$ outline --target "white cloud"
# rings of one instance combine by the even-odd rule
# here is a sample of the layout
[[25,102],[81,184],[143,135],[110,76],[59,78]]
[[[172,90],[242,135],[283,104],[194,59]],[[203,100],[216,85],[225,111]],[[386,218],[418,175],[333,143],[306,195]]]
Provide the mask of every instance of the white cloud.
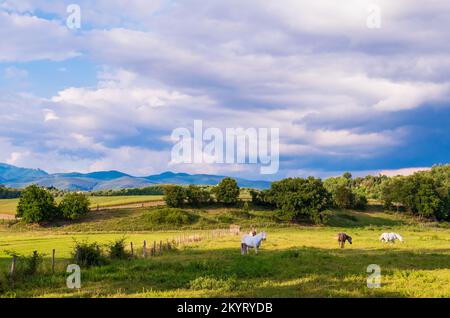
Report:
[[[73,32],[64,27],[66,2],[52,3],[44,1],[3,1],[0,7],[0,35],[2,42],[0,61],[66,60],[83,53],[85,57],[103,67],[96,86],[79,85],[62,89],[49,100],[26,94],[12,94],[0,98],[1,136],[14,139],[14,144],[23,147],[34,147],[32,156],[53,156],[60,161],[55,165],[62,168],[74,165],[90,169],[116,166],[139,172],[157,167],[152,164],[132,165],[129,155],[167,157],[167,145],[161,146],[171,129],[178,127],[190,127],[195,119],[202,119],[210,127],[274,127],[280,129],[282,156],[336,156],[353,159],[373,157],[406,142],[410,131],[404,127],[386,127],[380,117],[418,108],[428,103],[450,102],[450,67],[449,46],[450,34],[444,12],[450,9],[449,1],[435,1],[425,7],[420,1],[376,1],[382,8],[382,29],[370,31],[366,26],[368,0],[339,2],[326,0],[264,2],[253,0],[243,2],[235,0],[207,2],[198,0],[172,1],[81,1],[83,23],[91,28]],[[8,77],[24,77],[27,73],[13,65],[4,74]],[[53,21],[32,15],[38,12],[49,12],[56,15]],[[37,161],[30,156],[14,156],[18,162]],[[70,154],[71,150],[86,155],[86,159]],[[226,169],[222,167],[207,167],[212,171]],[[10,153],[21,153],[21,149],[9,149]]]
[[52,60],[62,60],[80,55],[76,47],[77,40],[68,28],[55,21],[51,21],[28,15],[22,15],[0,11],[0,37],[2,40],[2,44],[0,52],[0,62],[32,61],[45,59]]
[[4,72],[4,77],[7,79],[23,79],[27,77],[28,77],[28,72],[24,69],[22,69],[12,66],[8,67],[7,67]]

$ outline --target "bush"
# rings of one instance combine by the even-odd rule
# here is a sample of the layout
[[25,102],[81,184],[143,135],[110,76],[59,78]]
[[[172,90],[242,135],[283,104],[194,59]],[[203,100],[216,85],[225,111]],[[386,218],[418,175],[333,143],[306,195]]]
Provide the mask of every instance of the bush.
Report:
[[213,190],[214,193],[217,201],[228,205],[232,205],[237,203],[239,201],[240,189],[237,184],[236,180],[235,180],[231,178],[224,178]]
[[366,197],[366,196],[356,193],[354,199],[354,207],[355,209],[364,210],[367,208],[368,201]]
[[33,251],[32,255],[28,257],[23,257],[24,263],[24,274],[27,275],[34,275],[37,271],[40,264],[42,264],[43,260],[43,255],[39,254],[37,251]]
[[243,210],[233,210],[232,212],[231,210],[231,215],[235,217],[245,219],[249,219],[251,218],[251,214],[250,213]]
[[338,208],[351,209],[365,209],[367,204],[367,199],[364,193],[363,189],[356,188],[354,185],[355,181],[351,179],[351,174],[346,172],[343,176],[335,178],[328,178],[324,183],[325,188],[330,192],[332,197],[333,205]]
[[278,219],[296,222],[303,218],[307,218],[315,223],[322,223],[326,221],[326,209],[329,207],[331,200],[329,192],[325,189],[321,180],[311,177],[306,179],[300,178],[288,178],[277,182],[273,182],[270,190],[262,191],[259,197],[264,200],[264,204],[278,209],[275,214]]
[[234,222],[234,221],[232,217],[228,215],[222,214],[217,217],[217,220],[221,223],[230,224]]
[[422,217],[435,218],[438,220],[450,220],[450,190],[447,185],[436,176],[427,172],[418,172],[410,176],[404,177],[393,177],[383,184],[381,194],[384,204],[387,209],[395,209],[399,212],[403,207],[412,214]]
[[190,185],[186,190],[186,197],[187,201],[190,206],[200,206],[200,205],[209,203],[211,201],[211,197],[210,192],[201,188],[200,186]]
[[5,251],[6,254],[10,256],[16,256],[16,276],[30,276],[36,274],[40,265],[42,264],[44,255],[39,253],[35,251],[29,256],[24,256],[12,251]]
[[184,204],[186,196],[186,191],[183,187],[179,186],[167,186],[164,191],[165,195],[164,194],[164,199],[168,207],[174,207],[172,208],[182,207]]
[[160,209],[155,209],[150,212],[146,217],[149,222],[153,224],[160,225],[164,224],[179,225],[183,225],[190,224],[194,221],[194,217],[188,213],[178,208],[158,208]]
[[249,205],[247,201],[245,202],[244,203],[242,209],[236,210],[231,211],[231,214],[236,217],[243,218],[247,219],[251,217],[251,215],[249,212]]
[[89,211],[90,204],[89,200],[86,195],[77,193],[70,193],[65,195],[63,199],[59,205],[60,214],[66,219],[73,220],[77,219],[83,215],[87,214]]
[[83,242],[75,242],[72,254],[73,259],[78,265],[83,266],[98,266],[102,265],[106,263],[106,261],[101,252],[100,245],[95,242],[91,243]]
[[108,245],[108,252],[109,258],[114,259],[129,259],[131,256],[131,254],[125,250],[125,238],[122,238],[112,242]]
[[55,203],[53,196],[47,191],[35,185],[31,185],[22,191],[19,202],[17,207],[17,211],[16,216],[22,218],[22,221],[26,223],[37,223],[50,220],[58,216],[58,210]]

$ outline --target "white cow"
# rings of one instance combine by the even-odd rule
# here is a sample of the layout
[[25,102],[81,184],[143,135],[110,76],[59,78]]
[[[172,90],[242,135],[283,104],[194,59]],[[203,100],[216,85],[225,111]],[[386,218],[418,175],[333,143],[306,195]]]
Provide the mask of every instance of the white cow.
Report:
[[401,242],[403,242],[403,240],[402,236],[396,233],[383,233],[380,237],[380,241],[385,243],[387,242],[391,243],[395,243],[396,240],[398,240]]

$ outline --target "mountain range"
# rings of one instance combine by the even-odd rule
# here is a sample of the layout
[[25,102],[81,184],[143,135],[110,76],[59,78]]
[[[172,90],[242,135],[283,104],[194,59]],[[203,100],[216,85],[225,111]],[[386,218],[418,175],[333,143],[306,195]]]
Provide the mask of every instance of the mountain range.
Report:
[[[60,173],[50,174],[40,169],[34,169],[22,168],[7,164],[0,163],[0,184],[8,187],[17,188],[23,188],[31,184],[35,184],[46,187],[54,187],[62,190],[79,191],[113,190],[129,188],[139,188],[149,186],[163,184],[192,185],[217,185],[225,176],[202,174],[194,174],[166,172],[156,175],[152,175],[144,177],[137,177],[118,171],[102,171],[83,174],[75,172],[71,173]],[[270,187],[270,181],[256,181],[239,178],[235,178],[239,186],[243,187],[261,189],[266,189]]]

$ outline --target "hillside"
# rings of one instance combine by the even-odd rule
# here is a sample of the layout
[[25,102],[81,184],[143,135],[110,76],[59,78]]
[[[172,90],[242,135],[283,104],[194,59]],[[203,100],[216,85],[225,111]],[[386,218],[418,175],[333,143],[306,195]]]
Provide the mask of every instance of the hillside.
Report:
[[[141,177],[132,176],[128,174],[118,171],[101,171],[84,174],[76,172],[68,173],[59,173],[51,174],[39,169],[33,169],[21,168],[5,164],[0,164],[0,184],[14,188],[23,188],[31,184],[35,184],[46,187],[55,187],[62,190],[77,191],[88,191],[131,188],[139,188],[156,184],[199,185],[217,185],[225,176],[198,174],[194,174],[166,172],[160,174]],[[266,181],[256,181],[237,178],[238,186],[243,187],[262,189],[266,189],[270,187],[270,182]]]

